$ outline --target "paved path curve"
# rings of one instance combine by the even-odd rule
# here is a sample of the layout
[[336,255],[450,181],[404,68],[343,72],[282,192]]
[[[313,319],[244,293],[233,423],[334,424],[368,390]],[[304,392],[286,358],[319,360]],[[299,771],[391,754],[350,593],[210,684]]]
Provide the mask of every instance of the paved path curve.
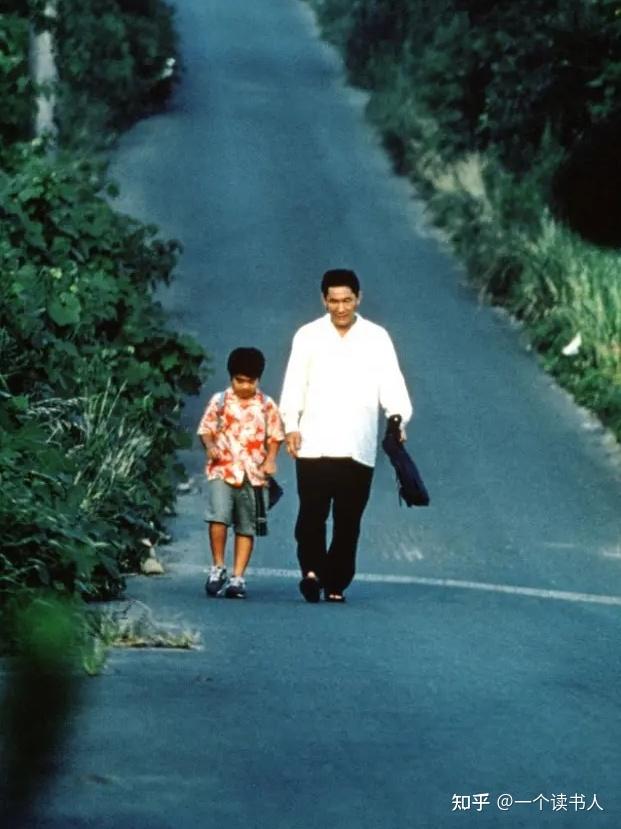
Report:
[[[179,327],[196,334],[213,356],[214,372],[201,399],[189,403],[186,422],[194,426],[206,397],[225,383],[224,362],[230,348],[241,343],[261,346],[269,360],[263,388],[277,396],[292,332],[320,313],[318,279],[325,268],[344,264],[358,269],[364,286],[362,313],[390,328],[418,409],[409,440],[433,495],[429,510],[399,509],[388,463],[380,458],[361,545],[358,578],[346,607],[304,605],[296,593],[291,529],[295,512],[293,467],[283,456],[279,476],[287,495],[273,515],[271,533],[257,548],[247,602],[206,601],[201,591],[206,560],[198,448],[186,458],[198,485],[181,499],[164,579],[132,579],[129,593],[148,602],[161,618],[174,616],[201,630],[205,648],[197,653],[126,653],[113,656],[107,676],[91,683],[59,783],[49,804],[45,826],[289,829],[476,826],[620,826],[618,764],[621,741],[619,631],[621,584],[621,484],[618,464],[579,410],[542,374],[507,321],[477,303],[463,276],[425,224],[407,183],[395,177],[362,113],[362,95],[345,87],[336,55],[319,40],[307,8],[296,0],[186,0],[177,4],[187,72],[170,110],[137,125],[123,140],[114,164],[124,210],[157,223],[186,246],[176,283],[162,297]],[[490,805],[454,813],[452,796],[489,793]],[[504,793],[523,801],[546,798],[500,811],[495,798]],[[584,793],[585,810],[563,800]],[[595,793],[604,811],[588,810]]]

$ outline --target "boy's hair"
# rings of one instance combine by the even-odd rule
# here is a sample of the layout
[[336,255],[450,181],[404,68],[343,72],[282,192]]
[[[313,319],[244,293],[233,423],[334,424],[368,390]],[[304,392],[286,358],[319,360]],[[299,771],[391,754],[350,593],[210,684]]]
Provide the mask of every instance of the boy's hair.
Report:
[[227,368],[230,376],[241,375],[254,379],[258,379],[262,376],[265,366],[265,358],[261,351],[252,347],[240,347],[233,350],[228,357]]
[[330,287],[349,287],[357,297],[360,291],[360,285],[359,280],[355,272],[349,269],[330,269],[324,273],[321,284],[322,295],[326,298]]

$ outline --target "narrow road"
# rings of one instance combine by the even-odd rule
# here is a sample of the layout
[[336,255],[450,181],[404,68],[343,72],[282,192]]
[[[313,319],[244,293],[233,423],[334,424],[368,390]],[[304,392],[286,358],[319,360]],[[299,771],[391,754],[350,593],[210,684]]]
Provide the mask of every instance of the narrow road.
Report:
[[[159,618],[176,618],[201,631],[205,648],[195,653],[122,653],[112,656],[108,673],[91,684],[41,827],[293,829],[475,826],[616,827],[621,824],[620,760],[621,466],[600,432],[541,371],[507,320],[478,303],[455,262],[426,226],[409,186],[395,175],[363,115],[363,95],[346,87],[336,54],[319,40],[309,10],[296,0],[185,0],[176,4],[187,72],[169,111],[138,124],[122,141],[112,171],[122,187],[121,207],[182,241],[185,249],[174,286],[161,295],[177,326],[196,335],[213,357],[213,371],[200,400],[190,401],[185,418],[194,427],[207,396],[226,385],[225,357],[236,344],[256,344],[269,359],[262,388],[277,397],[291,337],[297,326],[320,315],[319,279],[326,267],[353,266],[362,278],[362,314],[390,329],[418,410],[408,438],[433,497],[429,510],[400,509],[388,461],[380,457],[361,542],[359,572],[346,607],[304,605],[297,594],[292,529],[296,507],[293,466],[283,455],[278,476],[287,494],[273,514],[269,537],[258,542],[247,602],[206,601],[202,588],[207,560],[199,447],[184,458],[197,486],[180,500],[162,580],[131,579],[129,593],[151,604]],[[502,810],[496,800],[504,793],[516,802]]]

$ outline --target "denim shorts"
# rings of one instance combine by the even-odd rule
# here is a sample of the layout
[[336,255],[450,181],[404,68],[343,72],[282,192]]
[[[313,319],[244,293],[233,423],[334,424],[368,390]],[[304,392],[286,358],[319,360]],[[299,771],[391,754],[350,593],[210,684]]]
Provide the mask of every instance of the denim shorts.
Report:
[[[252,536],[256,535],[256,512],[255,489],[246,478],[241,487],[235,487],[220,479],[212,479],[207,481],[207,496],[208,502],[204,520],[209,523],[221,523],[234,528],[234,532],[239,535]],[[261,487],[259,496],[266,500],[267,487]]]

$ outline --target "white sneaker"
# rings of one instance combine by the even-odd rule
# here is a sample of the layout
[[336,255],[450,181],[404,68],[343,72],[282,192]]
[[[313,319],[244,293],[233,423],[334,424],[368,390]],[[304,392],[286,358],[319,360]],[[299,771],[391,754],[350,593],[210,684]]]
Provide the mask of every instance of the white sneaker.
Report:
[[227,572],[225,567],[221,566],[212,565],[210,571],[208,579],[205,585],[206,593],[210,596],[216,596],[223,588],[227,581]]
[[246,587],[244,577],[237,576],[233,576],[230,580],[225,592],[225,598],[240,598],[242,599],[246,597]]

